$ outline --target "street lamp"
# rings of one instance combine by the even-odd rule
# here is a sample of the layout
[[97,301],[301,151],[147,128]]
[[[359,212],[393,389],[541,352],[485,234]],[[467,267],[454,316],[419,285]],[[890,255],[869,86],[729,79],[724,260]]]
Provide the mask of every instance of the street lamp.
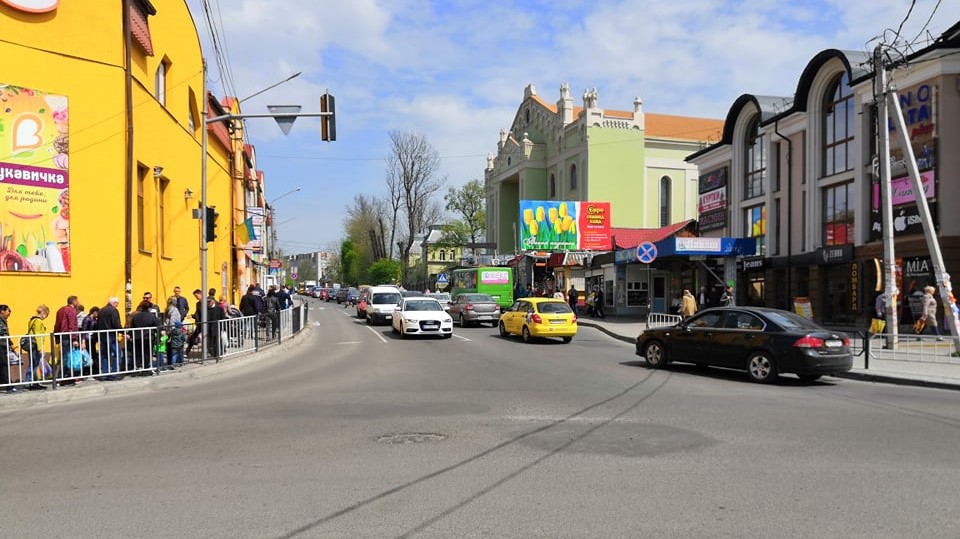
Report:
[[275,203],[279,200],[287,196],[302,190],[302,187],[298,187],[275,198],[266,205],[271,208],[272,208]]
[[[202,161],[201,174],[201,198],[199,211],[202,231],[207,231],[207,190],[208,126],[219,122],[250,118],[273,118],[286,135],[297,117],[321,117],[323,122],[322,127],[323,139],[330,141],[335,140],[333,95],[326,93],[321,96],[321,112],[300,112],[300,106],[267,106],[271,113],[263,114],[234,114],[230,113],[209,117],[209,98],[206,86],[206,63],[204,60],[203,89],[203,121],[201,157]],[[201,362],[206,360],[209,340],[208,327],[208,311],[207,300],[205,297],[201,304],[201,334],[203,342],[201,349]],[[207,237],[201,236],[201,288],[203,295],[208,292],[208,258]],[[279,198],[300,190],[299,187],[290,193],[286,193]],[[296,77],[299,73],[281,82],[285,82]],[[275,84],[254,95],[278,85]]]

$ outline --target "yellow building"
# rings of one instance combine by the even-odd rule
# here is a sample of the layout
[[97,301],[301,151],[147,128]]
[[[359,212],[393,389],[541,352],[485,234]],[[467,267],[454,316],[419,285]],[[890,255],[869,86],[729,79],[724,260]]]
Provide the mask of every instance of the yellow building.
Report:
[[[0,302],[12,306],[11,334],[24,333],[29,317],[42,302],[55,311],[72,294],[88,307],[104,305],[109,296],[118,296],[130,310],[148,290],[159,304],[179,285],[186,296],[200,285],[200,222],[192,216],[200,201],[202,113],[216,114],[217,102],[211,95],[205,108],[203,61],[196,27],[184,0],[163,2],[159,10],[148,0],[87,0],[83,2],[58,2],[45,14],[18,7],[16,1],[0,3],[0,56],[5,60],[0,81],[0,267]],[[209,244],[209,285],[224,293],[234,289],[233,182],[230,165],[233,143],[224,124],[212,124],[209,130],[208,203],[220,212],[216,241]],[[129,24],[124,24],[124,12],[130,13]]]
[[[421,243],[421,251],[415,263],[424,260],[426,278],[423,285],[431,289],[438,288],[437,277],[440,273],[447,273],[449,269],[462,264],[462,247],[442,244],[441,240],[443,236],[443,225],[431,225]],[[411,265],[415,260],[411,259]]]

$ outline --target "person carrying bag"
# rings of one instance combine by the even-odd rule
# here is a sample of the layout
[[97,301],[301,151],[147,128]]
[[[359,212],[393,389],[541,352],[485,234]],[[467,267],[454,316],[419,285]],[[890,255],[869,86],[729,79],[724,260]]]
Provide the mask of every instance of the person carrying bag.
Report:
[[871,321],[869,332],[871,334],[879,334],[883,333],[886,324],[885,319],[886,299],[884,294],[881,293],[877,295],[875,302],[875,307],[874,316]]

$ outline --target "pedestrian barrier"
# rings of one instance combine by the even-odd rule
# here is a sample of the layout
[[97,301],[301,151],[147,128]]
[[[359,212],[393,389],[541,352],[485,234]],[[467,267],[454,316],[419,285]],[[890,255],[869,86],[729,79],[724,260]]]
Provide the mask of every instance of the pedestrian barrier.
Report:
[[861,336],[862,352],[856,346],[852,347],[855,353],[859,352],[866,354],[868,358],[909,362],[930,363],[960,364],[960,358],[956,354],[956,340],[948,336],[904,334],[897,335],[880,333],[876,334],[867,333]]
[[671,327],[676,325],[683,321],[683,317],[681,315],[662,313],[648,313],[646,319],[646,328],[651,329],[663,327]]
[[[305,326],[307,307],[303,304],[273,314],[232,318],[210,323],[217,326],[207,331],[209,343],[203,343],[201,334],[193,323],[182,324],[180,328],[158,327],[86,331],[58,334],[35,334],[0,337],[0,349],[9,351],[0,368],[0,389],[40,388],[72,383],[86,379],[112,380],[131,375],[158,375],[163,371],[181,367],[186,363],[200,363],[202,346],[207,346],[208,358],[218,361],[223,358],[258,351],[298,332]],[[173,339],[166,331],[182,331],[182,339]]]

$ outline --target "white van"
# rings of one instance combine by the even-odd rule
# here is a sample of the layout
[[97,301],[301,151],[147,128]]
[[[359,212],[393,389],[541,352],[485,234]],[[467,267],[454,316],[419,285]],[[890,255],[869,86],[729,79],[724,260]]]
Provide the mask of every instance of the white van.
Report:
[[401,294],[398,288],[394,286],[373,286],[368,291],[368,296],[366,308],[366,319],[368,324],[381,324],[391,323],[394,310],[401,300]]

